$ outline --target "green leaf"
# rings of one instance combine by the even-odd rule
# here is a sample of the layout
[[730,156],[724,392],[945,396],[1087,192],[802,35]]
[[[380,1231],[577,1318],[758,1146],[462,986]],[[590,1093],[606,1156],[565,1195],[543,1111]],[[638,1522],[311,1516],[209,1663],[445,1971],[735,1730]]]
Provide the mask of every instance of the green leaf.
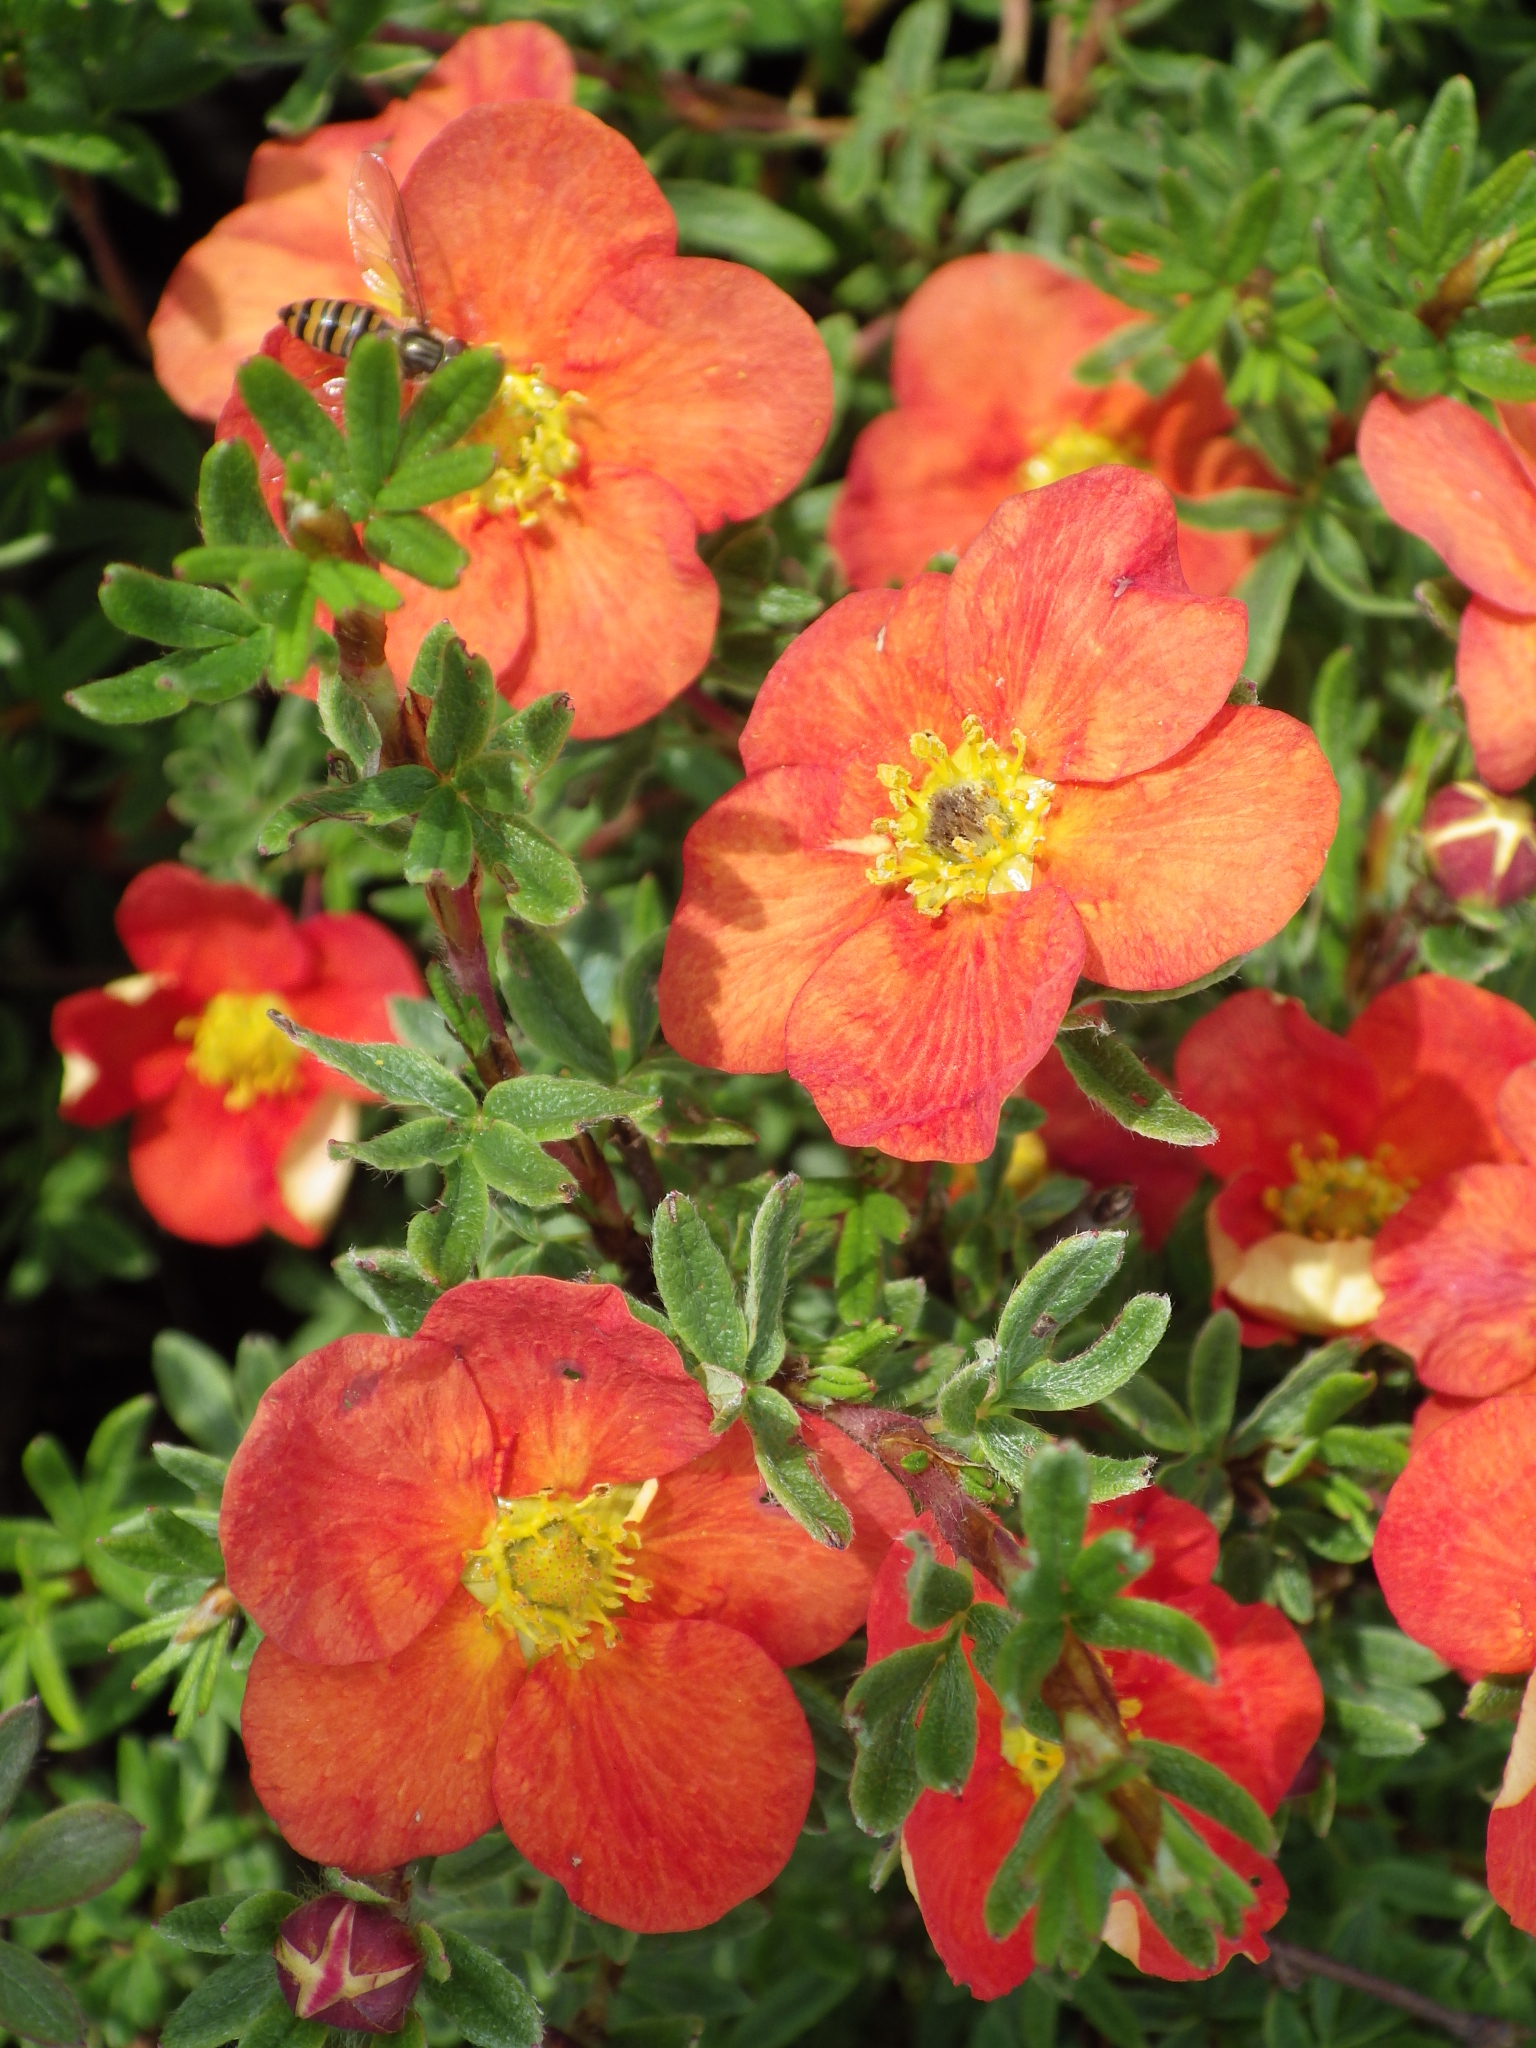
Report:
[[562,923],[579,908],[586,894],[578,867],[556,842],[525,818],[507,817],[486,821],[477,814],[477,842],[483,860],[496,871],[511,897],[513,914],[523,922],[544,926]]
[[357,608],[389,611],[398,608],[403,601],[400,593],[377,571],[364,564],[319,555],[310,562],[310,582],[317,599],[338,615]]
[[1043,1448],[1032,1459],[1020,1502],[1023,1521],[1041,1580],[1048,1584],[1064,1580],[1082,1544],[1089,1501],[1088,1469],[1085,1455],[1076,1444],[1066,1443]]
[[425,800],[413,829],[405,856],[404,871],[407,882],[423,883],[439,879],[456,889],[467,881],[474,858],[474,837],[470,813],[452,786],[443,783]]
[[236,1406],[234,1378],[225,1362],[211,1349],[185,1333],[173,1329],[161,1331],[152,1344],[152,1370],[167,1410],[183,1434],[204,1450],[218,1456],[231,1456],[240,1442],[242,1432]]
[[162,2025],[159,2048],[217,2048],[243,2034],[272,1998],[282,1998],[272,1955],[240,1956],[218,1969],[200,1983]]
[[1212,261],[1216,274],[1229,285],[1240,285],[1263,260],[1283,197],[1283,177],[1278,167],[1264,172],[1247,187],[1233,203],[1215,239]]
[[666,1196],[653,1217],[652,1262],[658,1289],[673,1328],[697,1358],[735,1374],[743,1374],[748,1356],[748,1328],[737,1301],[729,1268],[695,1205],[685,1196],[673,1192]]
[[838,252],[830,239],[810,222],[779,207],[755,191],[688,178],[663,181],[662,190],[677,219],[680,249],[727,256],[769,272],[787,275],[815,275],[833,266]]
[[783,1303],[789,1280],[790,1254],[798,1226],[803,1187],[798,1177],[790,1173],[774,1183],[760,1205],[753,1222],[745,1305],[748,1346],[742,1370],[748,1379],[767,1380],[776,1372],[784,1357]]
[[281,1925],[302,1904],[298,1897],[282,1890],[263,1890],[246,1897],[228,1911],[222,1924],[226,1945],[231,1952],[256,1954],[270,1953],[274,1948]]
[[541,1142],[565,1139],[582,1130],[604,1122],[629,1117],[648,1106],[652,1098],[588,1080],[544,1075],[524,1074],[494,1085],[487,1093],[482,1108],[485,1117],[513,1125]]
[[318,698],[320,722],[327,737],[365,777],[378,770],[382,737],[369,705],[337,674],[326,674],[320,680]]
[[472,1276],[484,1234],[488,1213],[487,1183],[477,1165],[463,1155],[445,1166],[443,1193],[438,1206],[413,1215],[407,1229],[407,1250],[420,1267],[445,1288],[456,1286]]
[[959,1640],[955,1639],[940,1662],[927,1691],[916,1735],[915,1760],[919,1778],[928,1789],[958,1793],[968,1778],[975,1759],[977,1736],[976,1690]]
[[1099,1648],[1137,1650],[1162,1658],[1206,1683],[1214,1682],[1216,1671],[1215,1652],[1209,1636],[1200,1624],[1178,1610],[1150,1601],[1120,1595],[1090,1616],[1074,1616],[1074,1625],[1084,1640]]
[[906,1578],[908,1618],[913,1627],[925,1631],[943,1627],[956,1616],[968,1612],[974,1601],[973,1581],[968,1567],[960,1569],[939,1563],[927,1538],[917,1533],[905,1539],[915,1554]]
[[453,589],[470,559],[469,552],[458,543],[447,530],[423,512],[376,513],[363,527],[363,544],[376,559],[404,574],[435,589]]
[[620,997],[628,1030],[632,1060],[643,1057],[655,1036],[659,1020],[657,990],[667,934],[664,930],[653,933],[638,944],[625,962],[620,981]]
[[346,1252],[333,1262],[332,1269],[349,1293],[383,1318],[391,1335],[412,1335],[442,1291],[408,1253],[392,1248],[376,1247]]
[[400,387],[398,354],[392,342],[383,335],[371,334],[359,338],[346,365],[344,395],[347,453],[353,482],[365,500],[374,499],[382,480],[391,474],[400,436]]
[[356,784],[335,786],[294,799],[268,819],[262,830],[258,851],[273,853],[283,852],[303,825],[318,819],[349,818],[376,824],[389,823],[414,814],[440,784],[430,770],[409,764],[387,769]]
[[46,1912],[79,1903],[106,1889],[135,1862],[143,1830],[138,1822],[121,1808],[101,1801],[75,1801],[32,1822],[0,1852],[0,1916]]
[[996,1941],[1010,1934],[1034,1902],[1038,1890],[1031,1880],[1031,1867],[1061,1820],[1066,1796],[1062,1779],[1056,1778],[1036,1800],[1015,1843],[1004,1858],[988,1890],[984,1904],[984,1925]]
[[318,472],[345,473],[347,469],[346,444],[339,429],[310,393],[273,358],[257,354],[237,371],[236,382],[240,395],[276,453],[286,462],[300,456]]
[[487,480],[496,465],[496,449],[488,444],[456,446],[415,460],[396,470],[375,496],[376,510],[387,513],[421,509],[475,488]]
[[1123,1041],[1097,1025],[1063,1028],[1055,1042],[1065,1065],[1085,1095],[1126,1128],[1142,1136],[1181,1146],[1201,1146],[1215,1141],[1216,1131],[1207,1121],[1180,1105],[1169,1090],[1155,1078]]
[[494,349],[471,349],[443,363],[418,389],[402,426],[397,466],[399,470],[460,440],[488,408],[501,388],[505,367]]
[[1297,516],[1297,499],[1289,493],[1253,488],[1244,488],[1215,492],[1197,497],[1174,495],[1180,524],[1204,531],[1278,532]]
[[818,1543],[833,1549],[844,1549],[853,1540],[853,1524],[847,1509],[823,1483],[817,1461],[799,1434],[800,1413],[775,1389],[762,1385],[747,1386],[742,1404],[742,1415],[752,1436],[759,1472],[772,1496]]
[[156,1931],[165,1938],[196,1953],[223,1954],[229,1951],[222,1931],[224,1920],[251,1894],[243,1890],[196,1898],[171,1909],[155,1922]]
[[509,1123],[493,1121],[483,1125],[470,1138],[469,1153],[487,1184],[531,1209],[543,1209],[571,1200],[577,1189],[568,1169],[543,1149],[537,1141]]
[[1065,1634],[1061,1623],[1054,1621],[1024,1622],[1009,1632],[999,1649],[988,1674],[989,1682],[1011,1714],[1023,1718],[1039,1695],[1040,1687],[1060,1657]]
[[1245,604],[1248,614],[1248,643],[1243,672],[1257,685],[1262,685],[1273,668],[1304,559],[1300,543],[1289,535],[1265,551],[1245,574],[1232,593]]
[[575,969],[556,941],[541,933],[518,928],[510,918],[503,931],[501,984],[514,1022],[537,1050],[599,1080],[611,1083],[617,1074],[609,1033],[588,1004]]
[[75,2048],[85,2040],[85,2023],[76,2000],[63,1979],[27,1951],[0,1940],[0,2027],[28,2041],[45,2044],[47,2048]]
[[1012,1292],[1000,1318],[996,1338],[1000,1384],[1006,1387],[1045,1353],[1056,1329],[1076,1316],[1106,1285],[1121,1265],[1127,1240],[1124,1231],[1084,1232],[1059,1241],[1032,1266]]
[[559,754],[569,733],[574,717],[574,701],[564,692],[553,692],[534,700],[513,713],[498,728],[496,741],[527,764],[533,775],[541,775]]
[[398,1172],[428,1164],[445,1164],[465,1149],[470,1135],[464,1128],[440,1117],[426,1116],[405,1122],[371,1140],[336,1145],[336,1155],[354,1158],[380,1171]]
[[172,688],[162,686],[162,678],[169,679],[167,663],[163,660],[64,692],[64,701],[82,715],[104,725],[122,725],[146,723],[176,715],[187,707],[188,697]]
[[1305,1435],[1305,1419],[1315,1392],[1335,1375],[1348,1370],[1359,1356],[1360,1340],[1345,1337],[1310,1353],[1269,1391],[1232,1435],[1231,1454],[1242,1457],[1266,1442],[1285,1442]]
[[258,630],[260,622],[242,603],[218,589],[171,580],[122,563],[110,563],[105,571],[99,595],[103,612],[122,632],[154,643],[183,648],[215,648],[246,637]]
[[0,1714],[0,1821],[8,1814],[30,1771],[41,1741],[42,1726],[39,1700],[33,1696]]
[[447,1980],[432,1985],[432,2000],[439,2005],[474,2048],[535,2048],[544,2033],[540,2009],[522,1982],[490,1953],[448,1926],[438,1930],[451,1969]]
[[1447,339],[1447,347],[1457,375],[1469,390],[1498,403],[1527,403],[1536,398],[1536,368],[1517,344],[1473,332],[1453,330]]
[[1028,1369],[1010,1389],[1009,1399],[1030,1412],[1059,1412],[1087,1407],[1119,1389],[1138,1372],[1162,1339],[1172,1313],[1171,1299],[1163,1295],[1138,1295],[1127,1303],[1108,1331],[1086,1350],[1062,1362],[1045,1361]]
[[476,1098],[465,1084],[429,1056],[406,1046],[389,1043],[358,1043],[313,1032],[282,1018],[280,1023],[290,1037],[324,1063],[390,1103],[422,1106],[450,1118],[472,1117],[477,1108]]
[[262,496],[255,453],[241,436],[216,442],[202,459],[198,490],[198,516],[204,542],[210,547],[277,548],[283,543]]
[[434,769],[448,777],[480,751],[489,733],[497,696],[490,665],[480,656],[469,657],[462,641],[455,636],[444,642],[427,728],[427,750]]
[[1206,1319],[1192,1345],[1188,1371],[1189,1410],[1201,1447],[1213,1450],[1225,1440],[1233,1419],[1241,1360],[1240,1321],[1233,1311],[1224,1309]]
[[1139,1738],[1134,1752],[1157,1789],[1213,1820],[1266,1857],[1275,1854],[1275,1835],[1267,1816],[1251,1795],[1215,1765],[1186,1749],[1147,1738]]

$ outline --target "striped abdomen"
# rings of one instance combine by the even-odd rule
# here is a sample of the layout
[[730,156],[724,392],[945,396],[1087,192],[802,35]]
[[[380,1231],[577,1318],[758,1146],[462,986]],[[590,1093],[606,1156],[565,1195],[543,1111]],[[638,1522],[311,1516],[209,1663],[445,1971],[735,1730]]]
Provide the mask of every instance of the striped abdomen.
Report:
[[286,330],[310,346],[342,359],[348,358],[357,343],[365,334],[390,330],[396,324],[381,310],[365,303],[336,298],[311,298],[283,308],[279,316]]

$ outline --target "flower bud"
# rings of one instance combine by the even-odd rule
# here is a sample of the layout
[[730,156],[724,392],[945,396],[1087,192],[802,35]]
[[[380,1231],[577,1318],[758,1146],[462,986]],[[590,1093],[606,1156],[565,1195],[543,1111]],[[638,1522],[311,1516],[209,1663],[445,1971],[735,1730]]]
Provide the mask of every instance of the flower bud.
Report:
[[423,1971],[424,1957],[410,1929],[388,1909],[354,1902],[334,1893],[310,1900],[282,1923],[273,1954],[285,1999],[298,2018],[337,2028],[376,2034],[398,2033],[406,2022]]
[[1478,903],[1503,908],[1536,892],[1536,821],[1528,804],[1498,795],[1469,780],[1440,790],[1428,803],[1421,834],[1430,868],[1452,901]]

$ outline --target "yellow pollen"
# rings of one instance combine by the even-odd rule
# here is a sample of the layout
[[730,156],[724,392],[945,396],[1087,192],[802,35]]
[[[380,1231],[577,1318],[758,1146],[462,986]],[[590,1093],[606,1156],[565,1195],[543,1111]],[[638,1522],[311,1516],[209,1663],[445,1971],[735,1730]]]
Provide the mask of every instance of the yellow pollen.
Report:
[[528,372],[505,371],[498,396],[466,438],[472,442],[488,442],[497,450],[497,466],[475,495],[489,512],[515,514],[520,525],[531,526],[540,519],[540,500],[563,504],[566,494],[564,479],[580,466],[583,451],[569,432],[568,410],[584,403],[580,392],[560,393],[544,379],[541,365]]
[[580,1499],[550,1491],[497,1502],[497,1512],[480,1547],[466,1553],[461,1583],[487,1610],[487,1626],[499,1624],[515,1635],[529,1662],[558,1648],[573,1667],[596,1654],[591,1632],[598,1628],[609,1645],[618,1637],[612,1618],[627,1601],[647,1601],[651,1586],[633,1570],[632,1560],[641,1543],[639,1527],[658,1489],[655,1478],[640,1484],[600,1485]]
[[890,839],[866,873],[872,884],[904,883],[922,915],[937,917],[951,901],[980,901],[990,894],[1028,891],[1054,784],[1024,771],[1025,742],[1013,732],[1013,758],[986,735],[978,717],[965,717],[961,744],[951,754],[934,732],[915,733],[908,744],[915,759],[930,764],[920,786],[914,787],[910,771],[900,766],[880,765],[877,778],[891,795],[895,815],[874,821],[874,831]]
[[1294,1178],[1288,1187],[1265,1189],[1262,1203],[1284,1231],[1322,1242],[1374,1236],[1386,1220],[1404,1205],[1417,1183],[1413,1178],[1396,1176],[1390,1164],[1391,1146],[1381,1146],[1369,1161],[1359,1155],[1341,1156],[1337,1140],[1325,1135],[1318,1140],[1316,1158],[1309,1157],[1301,1142],[1291,1144],[1289,1156]]
[[1001,1738],[1001,1749],[1005,1761],[1011,1765],[1024,1783],[1038,1798],[1061,1771],[1065,1752],[1059,1745],[1033,1734],[1020,1724],[1005,1724]]
[[300,1085],[304,1052],[270,1021],[267,1012],[282,1005],[275,995],[226,991],[215,994],[200,1017],[184,1019],[176,1025],[176,1037],[193,1041],[187,1068],[206,1086],[225,1089],[224,1107],[236,1112],[250,1109],[259,1097],[286,1094]]
[[1112,464],[1139,466],[1132,451],[1124,445],[1101,433],[1077,423],[1070,423],[1048,438],[1020,466],[1016,480],[1023,490],[1038,488],[1101,465]]

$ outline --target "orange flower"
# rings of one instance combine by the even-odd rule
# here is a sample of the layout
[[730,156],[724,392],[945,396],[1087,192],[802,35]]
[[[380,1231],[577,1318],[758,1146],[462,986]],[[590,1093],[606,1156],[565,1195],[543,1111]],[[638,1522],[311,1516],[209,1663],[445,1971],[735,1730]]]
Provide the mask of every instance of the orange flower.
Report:
[[352,1167],[329,1157],[328,1142],[358,1136],[357,1102],[376,1099],[300,1050],[268,1018],[274,1007],[315,1031],[360,1042],[395,1038],[388,998],[426,993],[411,955],[389,930],[366,916],[325,914],[295,921],[283,905],[243,886],[215,884],[177,863],[158,863],[134,877],[119,904],[115,923],[135,973],[59,1002],[53,1013],[53,1039],[65,1062],[60,1114],[73,1124],[100,1125],[132,1112],[129,1165],[136,1192],[163,1229],[195,1242],[232,1245],[270,1229],[299,1244],[319,1244],[341,1204]]
[[[1160,400],[1128,381],[1092,388],[1074,379],[1075,364],[1109,335],[1140,317],[1131,309],[1032,255],[1002,252],[967,256],[940,267],[916,292],[897,318],[890,375],[897,408],[876,418],[858,437],[828,537],[858,589],[913,578],[939,552],[965,550],[1002,499],[1104,462],[1131,463],[1154,472],[1174,493],[1196,497],[1240,487],[1281,488],[1261,460],[1228,436],[1234,419],[1213,366],[1197,360]],[[1183,576],[1198,595],[1224,595],[1239,580],[1264,545],[1249,534],[1179,528]]]
[[501,1820],[515,1846],[585,1912],[648,1933],[702,1927],[769,1883],[788,1859],[808,1809],[815,1767],[809,1730],[782,1669],[826,1655],[859,1626],[891,1535],[911,1519],[903,1489],[830,1423],[802,1416],[803,1434],[855,1518],[855,1542],[841,1553],[819,1546],[765,1496],[744,1427],[713,1435],[709,1403],[663,1335],[633,1317],[619,1289],[528,1277],[467,1283],[439,1298],[414,1339],[347,1336],[302,1360],[268,1391],[232,1465],[219,1520],[231,1588],[264,1631],[243,1698],[242,1732],[258,1797],[298,1853],[361,1873],[466,1845]]
[[[1199,1510],[1155,1488],[1090,1511],[1087,1540],[1124,1527],[1154,1561],[1131,1588],[1137,1598],[1161,1601],[1194,1618],[1209,1634],[1218,1654],[1216,1682],[1207,1685],[1141,1652],[1101,1652],[1132,1734],[1180,1745],[1216,1764],[1273,1814],[1317,1737],[1324,1713],[1320,1684],[1295,1629],[1276,1610],[1263,1604],[1241,1605],[1209,1582],[1220,1552],[1216,1530]],[[958,1797],[925,1790],[903,1826],[903,1865],[931,1938],[952,1979],[985,2000],[1004,1996],[1034,1969],[1033,1912],[1002,1942],[988,1935],[983,1916],[986,1893],[1041,1792],[1060,1768],[1061,1750],[1006,1721],[996,1695],[977,1679],[978,1743],[972,1773]],[[1269,1953],[1262,1936],[1284,1913],[1287,1891],[1277,1867],[1210,1820],[1181,1808],[1189,1822],[1237,1872],[1257,1885],[1254,1904],[1236,1941],[1217,1932],[1218,1970],[1237,1952],[1261,1962]],[[1126,1889],[1113,1895],[1103,1939],[1146,1974],[1178,1981],[1204,1976],[1161,1935],[1138,1896]],[[868,1623],[870,1661],[931,1637],[907,1620],[906,1578],[912,1552],[901,1542],[893,1544],[871,1595]],[[945,1565],[955,1560],[927,1516],[919,1522]],[[1002,1596],[978,1575],[976,1597],[999,1602]]]
[[748,778],[696,823],[684,845],[684,886],[659,979],[662,1026],[686,1058],[740,1072],[787,1071],[807,1087],[837,1139],[910,1158],[981,1159],[993,1149],[1000,1103],[1048,1051],[1081,971],[1114,988],[1173,988],[1273,935],[1300,904],[1320,871],[1336,816],[1337,790],[1312,734],[1288,715],[1227,703],[1245,649],[1242,605],[1192,596],[1180,572],[1173,507],[1164,486],[1132,468],[1102,467],[1002,505],[952,574],[845,598],[799,637],[765,682],[740,743]]
[[[574,698],[576,737],[611,735],[654,716],[702,671],[718,613],[718,587],[695,551],[698,532],[759,513],[790,491],[820,446],[831,414],[831,365],[810,317],[762,274],[735,263],[677,256],[675,218],[632,144],[580,109],[527,102],[472,108],[423,149],[403,187],[429,320],[442,332],[499,350],[507,366],[501,393],[473,434],[494,444],[499,461],[487,484],[435,512],[472,557],[456,588],[446,593],[398,578],[405,603],[389,617],[390,666],[403,679],[423,635],[444,616],[491,665],[503,694],[517,704],[560,689]],[[265,343],[302,380],[321,387],[335,380],[338,364],[279,329]],[[262,439],[238,398],[222,414],[218,432]],[[269,452],[263,459],[269,485],[281,472]]]
[[1536,405],[1502,405],[1503,435],[1469,406],[1439,396],[1417,405],[1380,393],[1366,409],[1358,437],[1359,460],[1391,519],[1433,546],[1473,595],[1461,619],[1455,672],[1479,774],[1496,791],[1516,790],[1536,772]]
[[471,29],[405,99],[394,100],[374,119],[324,125],[298,140],[263,142],[251,161],[244,202],[183,256],[166,286],[149,328],[156,377],[183,412],[212,421],[228,399],[238,366],[257,351],[281,306],[313,296],[368,300],[370,296],[354,260],[347,224],[347,196],[357,156],[364,149],[381,154],[400,183],[424,145],[450,120],[477,103],[529,98],[562,102],[572,97],[575,73],[569,50],[553,31],[532,22]]
[[[1391,1490],[1376,1536],[1372,1562],[1390,1609],[1404,1631],[1466,1674],[1526,1674],[1536,1662],[1536,1399],[1522,1388],[1438,1419],[1432,1433],[1417,1437],[1407,1466]],[[1528,1686],[1487,1835],[1487,1880],[1494,1897],[1520,1929],[1536,1935],[1536,1692]]]
[[1421,1185],[1474,1161],[1515,1157],[1495,1115],[1499,1087],[1514,1068],[1536,1057],[1536,1022],[1510,1001],[1449,977],[1424,974],[1378,995],[1341,1039],[1310,1019],[1299,1001],[1252,989],[1222,1002],[1187,1033],[1175,1057],[1175,1077],[1182,1100],[1216,1125],[1219,1135],[1207,1158],[1225,1184],[1207,1210],[1207,1233],[1217,1293],[1245,1317],[1245,1340],[1252,1345],[1278,1341],[1291,1332],[1336,1333],[1372,1326],[1383,1299],[1372,1267],[1376,1235]]
[[1414,1195],[1382,1228],[1371,1269],[1384,1298],[1375,1320],[1376,1335],[1411,1355],[1423,1383],[1438,1393],[1463,1400],[1499,1394],[1536,1375],[1536,1065],[1526,1065],[1511,1073],[1496,1098],[1500,1133],[1524,1162],[1519,1164],[1478,1163],[1445,1175]]

